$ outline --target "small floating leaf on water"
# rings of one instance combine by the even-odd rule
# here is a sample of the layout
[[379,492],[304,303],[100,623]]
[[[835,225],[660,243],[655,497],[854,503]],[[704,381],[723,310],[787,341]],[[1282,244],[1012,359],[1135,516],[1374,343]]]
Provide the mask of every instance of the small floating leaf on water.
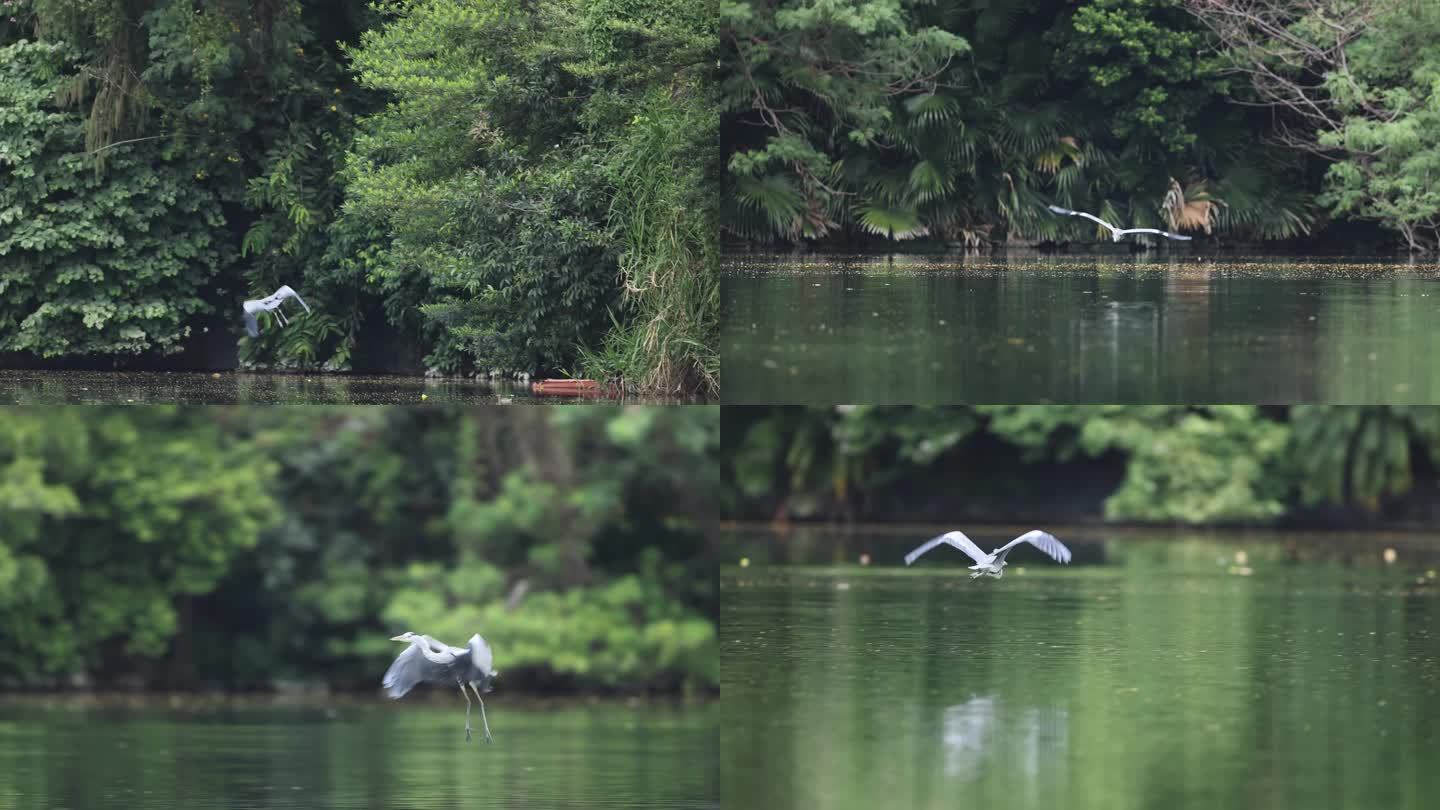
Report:
[[749,567],[750,561],[748,557],[742,557],[739,562],[741,568]]
[[1386,564],[1393,564],[1397,558],[1397,554],[1394,548],[1385,548],[1382,555]]
[[1008,338],[1007,343],[1015,346],[1019,346],[1024,345],[1025,341],[1023,338],[1014,337],[1016,338]]

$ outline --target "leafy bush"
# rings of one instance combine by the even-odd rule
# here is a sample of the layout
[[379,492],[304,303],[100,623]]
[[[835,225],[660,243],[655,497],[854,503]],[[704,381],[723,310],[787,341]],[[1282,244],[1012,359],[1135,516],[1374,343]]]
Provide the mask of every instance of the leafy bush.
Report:
[[210,309],[202,293],[233,256],[216,232],[225,225],[218,199],[196,180],[201,165],[185,150],[163,140],[113,146],[100,167],[85,153],[84,116],[56,108],[54,98],[76,73],[73,53],[63,45],[23,41],[0,49],[0,260],[0,351],[27,352],[47,357],[179,351],[190,332],[190,320]]

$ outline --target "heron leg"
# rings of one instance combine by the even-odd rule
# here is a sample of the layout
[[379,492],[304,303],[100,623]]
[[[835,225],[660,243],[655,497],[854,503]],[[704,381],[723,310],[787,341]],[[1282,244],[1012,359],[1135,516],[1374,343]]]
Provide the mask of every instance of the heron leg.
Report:
[[284,315],[281,309],[278,308],[274,311],[275,315],[281,326],[284,326],[288,325],[288,319]]
[[482,722],[484,729],[485,741],[488,743],[494,742],[488,727],[483,700],[480,695],[479,691],[474,682],[470,682],[471,689],[474,690],[482,712]]
[[471,705],[472,701],[470,699],[469,694],[465,689],[463,682],[460,686],[462,693],[466,700],[467,704],[467,713],[465,729],[466,742],[471,741],[472,733],[470,722]]

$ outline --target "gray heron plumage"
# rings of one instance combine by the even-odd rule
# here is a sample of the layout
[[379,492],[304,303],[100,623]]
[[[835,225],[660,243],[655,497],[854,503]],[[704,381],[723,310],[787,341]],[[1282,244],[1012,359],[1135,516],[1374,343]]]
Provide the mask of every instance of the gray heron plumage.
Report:
[[273,312],[281,327],[289,324],[289,319],[285,316],[281,307],[282,302],[288,298],[294,298],[309,314],[311,310],[301,297],[289,285],[282,285],[276,292],[266,298],[245,301],[242,305],[246,326],[246,330],[251,338],[258,338],[260,333],[256,313],[263,311]]
[[471,740],[470,711],[471,703],[467,685],[480,703],[486,743],[492,741],[481,693],[492,691],[494,679],[498,674],[493,667],[493,654],[489,646],[479,634],[472,635],[465,647],[452,647],[426,635],[407,632],[390,639],[410,644],[397,657],[385,674],[382,683],[387,695],[394,699],[403,697],[420,683],[457,684],[467,702],[466,741]]
[[910,552],[905,558],[906,566],[910,565],[921,556],[940,545],[948,545],[964,552],[977,563],[971,567],[973,579],[983,575],[999,579],[1003,574],[1003,568],[1007,565],[1006,558],[1012,549],[1023,543],[1031,544],[1058,562],[1068,564],[1071,560],[1071,551],[1059,540],[1050,534],[1039,530],[1032,530],[1021,535],[1004,545],[987,554],[961,531],[952,531],[931,539]]
[[1055,214],[1071,216],[1078,216],[1092,220],[1110,231],[1112,235],[1112,241],[1119,242],[1124,235],[1144,233],[1161,235],[1173,240],[1190,241],[1192,237],[1172,233],[1152,228],[1137,228],[1121,229],[1092,214],[1073,210],[1054,205],[1047,205],[1048,209]]

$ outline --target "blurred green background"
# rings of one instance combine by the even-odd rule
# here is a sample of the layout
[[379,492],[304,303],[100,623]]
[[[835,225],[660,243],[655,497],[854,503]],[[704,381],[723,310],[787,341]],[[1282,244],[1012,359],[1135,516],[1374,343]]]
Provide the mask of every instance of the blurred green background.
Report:
[[478,631],[494,646],[504,689],[534,692],[705,692],[718,687],[716,560],[719,429],[718,407],[493,408],[273,407],[11,408],[0,419],[0,688],[372,689],[400,646],[387,638],[411,629],[457,645]]
[[1440,408],[1425,406],[1040,406],[998,405],[943,408],[841,406],[821,408],[781,407],[726,407],[722,416],[725,446],[722,452],[723,515],[740,520],[844,520],[885,522],[1032,521],[1041,513],[1051,521],[1274,526],[1440,526]]

